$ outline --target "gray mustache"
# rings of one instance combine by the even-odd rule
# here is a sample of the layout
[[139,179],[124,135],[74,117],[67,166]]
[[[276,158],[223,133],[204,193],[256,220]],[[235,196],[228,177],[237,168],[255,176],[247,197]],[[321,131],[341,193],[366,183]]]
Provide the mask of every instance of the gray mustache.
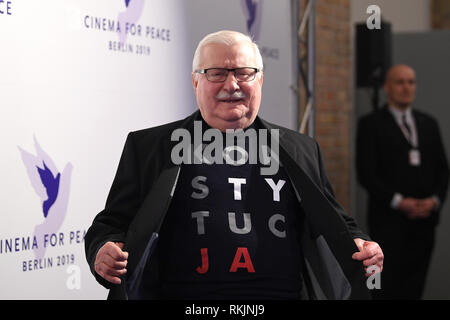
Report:
[[246,98],[246,95],[241,91],[236,91],[231,94],[225,91],[221,91],[216,95],[216,99],[223,100],[242,99]]

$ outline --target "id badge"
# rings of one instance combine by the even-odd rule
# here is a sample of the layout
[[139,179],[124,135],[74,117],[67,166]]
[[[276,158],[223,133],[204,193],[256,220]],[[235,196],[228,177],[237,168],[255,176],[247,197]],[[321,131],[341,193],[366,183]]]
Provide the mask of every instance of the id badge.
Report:
[[420,152],[418,149],[411,149],[409,153],[409,161],[411,166],[420,166],[421,163]]

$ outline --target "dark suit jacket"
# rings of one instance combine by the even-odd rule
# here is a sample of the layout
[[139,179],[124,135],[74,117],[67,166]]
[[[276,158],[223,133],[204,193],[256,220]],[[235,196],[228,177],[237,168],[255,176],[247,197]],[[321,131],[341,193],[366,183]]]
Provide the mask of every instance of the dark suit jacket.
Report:
[[[145,268],[146,282],[152,292],[147,292],[146,298],[157,298],[158,272],[157,255],[151,255],[157,245],[158,233],[171,200],[181,166],[173,164],[170,157],[172,148],[177,142],[171,142],[171,133],[178,128],[185,128],[193,132],[193,120],[201,120],[199,111],[185,119],[161,126],[129,133],[115,178],[106,203],[105,209],[96,216],[85,237],[85,244],[87,260],[93,273],[101,284],[110,289],[109,299],[138,298],[143,297],[139,290]],[[352,254],[358,251],[353,238],[370,239],[359,230],[354,220],[347,216],[334,197],[331,185],[326,176],[318,144],[312,139],[294,131],[271,124],[257,117],[256,121],[260,127],[268,129],[279,129],[280,159],[293,184],[306,216],[306,222],[300,232],[304,259],[305,297],[312,299],[369,299],[362,263],[351,259]],[[95,258],[98,250],[106,241],[118,241],[125,242],[125,250],[129,252],[127,274],[120,285],[113,285],[99,276],[94,269]]]
[[[399,193],[406,197],[424,198],[435,195],[439,197],[442,204],[445,200],[447,191],[449,176],[449,170],[443,145],[437,122],[430,116],[416,110],[411,110],[416,124],[421,161],[421,166],[410,166],[409,161],[409,154],[411,147],[388,108],[384,107],[361,118],[358,122],[356,152],[356,161],[358,180],[363,187],[368,191],[369,199],[369,223],[373,228],[381,227],[387,222],[392,223],[394,218],[401,223],[401,212],[390,207],[394,193]],[[435,210],[427,221],[433,225],[439,222],[439,210]]]

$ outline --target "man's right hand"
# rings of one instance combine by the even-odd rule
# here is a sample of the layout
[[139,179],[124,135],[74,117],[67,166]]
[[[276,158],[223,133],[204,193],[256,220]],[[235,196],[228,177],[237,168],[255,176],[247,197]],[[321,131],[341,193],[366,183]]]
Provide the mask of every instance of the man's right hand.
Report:
[[434,202],[432,202],[432,205],[428,205],[428,202],[422,199],[408,198],[404,198],[400,203],[398,208],[403,211],[404,211],[407,217],[411,220],[429,218],[431,211],[434,207]]
[[124,243],[120,242],[108,242],[102,246],[97,253],[94,268],[97,273],[102,277],[108,281],[114,284],[120,284],[121,282],[120,276],[124,275],[127,271],[126,268],[128,256],[128,252],[122,251]]

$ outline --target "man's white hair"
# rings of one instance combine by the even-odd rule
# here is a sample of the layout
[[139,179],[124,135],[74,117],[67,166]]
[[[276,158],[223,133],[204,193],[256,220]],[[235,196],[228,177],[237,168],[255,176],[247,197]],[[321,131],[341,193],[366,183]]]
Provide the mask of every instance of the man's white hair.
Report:
[[242,33],[235,31],[226,30],[222,30],[217,32],[206,35],[199,43],[194,54],[192,68],[192,73],[199,69],[201,52],[206,45],[214,43],[226,44],[226,45],[230,46],[240,42],[246,42],[252,45],[253,49],[254,48],[256,60],[256,67],[262,69],[263,67],[263,60],[261,54],[257,45],[250,37]]

